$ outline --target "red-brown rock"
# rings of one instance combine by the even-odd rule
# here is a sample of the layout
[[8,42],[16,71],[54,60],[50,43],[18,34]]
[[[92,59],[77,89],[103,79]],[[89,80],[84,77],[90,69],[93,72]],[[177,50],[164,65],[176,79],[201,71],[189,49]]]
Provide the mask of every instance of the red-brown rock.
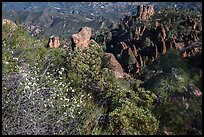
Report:
[[72,35],[71,38],[72,42],[72,46],[75,47],[87,48],[89,44],[90,39],[92,35],[92,32],[90,27],[82,27],[79,31],[78,33]]
[[162,54],[165,54],[166,52],[166,46],[163,36],[162,38]]
[[143,34],[146,28],[146,25],[143,25],[142,29],[140,26],[135,28],[135,39],[138,40],[139,40],[139,39]]
[[154,11],[154,6],[152,5],[148,5],[147,11],[148,15],[148,16],[152,16],[155,12]]
[[122,78],[130,76],[129,75],[123,71],[123,69],[119,62],[116,60],[115,56],[111,53],[105,53],[104,58],[106,58],[112,66],[112,69],[114,73],[116,78]]
[[139,20],[140,18],[143,22],[144,21],[154,14],[154,9],[153,5],[142,5],[138,6],[138,14]]
[[202,96],[202,93],[199,89],[199,88],[194,85],[190,85],[189,88],[190,91],[197,97]]
[[59,37],[52,36],[49,38],[48,47],[51,48],[58,48],[60,45]]

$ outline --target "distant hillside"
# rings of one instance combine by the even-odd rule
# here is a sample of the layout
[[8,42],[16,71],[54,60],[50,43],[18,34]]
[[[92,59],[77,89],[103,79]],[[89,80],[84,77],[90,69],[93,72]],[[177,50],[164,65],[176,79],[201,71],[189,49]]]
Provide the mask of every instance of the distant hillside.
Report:
[[117,25],[113,22],[117,22],[124,17],[124,13],[128,13],[137,14],[137,6],[143,4],[153,4],[155,11],[162,9],[170,8],[183,9],[196,10],[202,12],[202,2],[3,2],[2,5],[3,14],[2,17],[7,18],[27,27],[30,32],[32,36],[44,36],[57,35],[61,37],[67,38],[72,34],[77,32],[81,27],[86,26],[93,28],[94,32],[96,32],[101,29],[112,28]]
[[137,6],[135,6],[146,3],[148,2],[4,2],[2,8],[3,6],[3,10],[21,10],[40,11],[64,13],[68,13],[70,14],[83,16],[92,19],[96,19],[100,17],[102,17],[112,19],[118,19],[123,18],[120,16],[127,12],[129,12],[136,11]]
[[158,8],[162,9],[173,8],[175,7],[177,9],[182,9],[195,10],[201,12],[202,12],[202,3],[200,2],[152,2],[150,3],[154,5],[156,10],[160,9]]
[[143,4],[151,4],[155,5],[155,10],[160,9],[164,9],[174,7],[176,4],[176,8],[182,9],[197,10],[201,12],[202,10],[202,3],[200,2],[3,2],[2,5],[2,9],[5,10],[24,10],[37,11],[56,12],[63,13],[67,13],[75,15],[80,15],[91,19],[95,19],[101,17],[112,19],[119,19],[124,17],[120,16],[127,12],[131,13],[132,12],[137,12],[137,6]]
[[114,27],[114,23],[113,21],[109,19],[105,19],[101,18],[102,19],[93,20],[86,18],[87,17],[73,15],[66,13],[51,13],[44,11],[32,12],[34,11],[17,11],[11,10],[13,11],[4,11],[2,15],[3,18],[9,19],[17,23],[27,27],[31,34],[35,36],[39,36],[48,37],[52,35],[57,35],[61,37],[67,38],[68,37],[72,34],[77,32],[81,27],[86,26],[92,27],[94,31],[101,29],[110,28]]

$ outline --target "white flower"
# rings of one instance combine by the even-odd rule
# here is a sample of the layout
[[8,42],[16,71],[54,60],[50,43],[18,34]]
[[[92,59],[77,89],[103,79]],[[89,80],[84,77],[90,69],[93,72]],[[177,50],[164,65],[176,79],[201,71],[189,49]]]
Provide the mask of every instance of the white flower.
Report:
[[37,85],[34,81],[33,86],[37,86]]
[[13,59],[18,61],[18,58],[13,58]]
[[6,61],[5,64],[8,65],[10,63]]
[[29,89],[30,87],[29,86],[25,86],[25,89]]
[[62,75],[62,72],[60,71],[57,72],[61,75]]
[[64,68],[62,66],[61,70],[64,71]]

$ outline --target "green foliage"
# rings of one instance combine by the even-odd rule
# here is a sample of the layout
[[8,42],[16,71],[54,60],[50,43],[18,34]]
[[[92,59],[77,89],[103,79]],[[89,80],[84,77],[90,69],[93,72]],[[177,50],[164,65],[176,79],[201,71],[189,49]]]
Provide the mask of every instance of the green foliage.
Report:
[[[199,97],[196,98],[188,88],[193,84],[199,85],[199,73],[194,70],[189,64],[189,60],[184,59],[180,56],[178,52],[174,51],[168,51],[165,55],[158,57],[160,58],[148,67],[151,71],[152,68],[158,72],[157,76],[153,77],[151,81],[150,80],[144,84],[150,86],[147,88],[157,95],[157,99],[154,112],[159,120],[160,121],[159,130],[158,134],[201,134],[201,129],[199,125],[194,123],[194,121],[201,120],[201,103],[199,103],[203,100]],[[197,114],[197,118],[193,117]],[[195,129],[195,132],[190,130]]]
[[29,37],[29,34],[22,28],[18,26],[17,28],[13,28],[11,25],[7,24],[6,24],[2,26],[2,59],[3,63],[2,68],[4,73],[6,74],[10,73],[15,72],[18,70],[18,63],[21,57],[21,56],[25,55],[26,51],[30,49],[30,45],[34,44],[33,43],[33,39]]
[[146,37],[143,44],[144,44],[144,47],[149,47],[151,44],[151,40],[147,37]]

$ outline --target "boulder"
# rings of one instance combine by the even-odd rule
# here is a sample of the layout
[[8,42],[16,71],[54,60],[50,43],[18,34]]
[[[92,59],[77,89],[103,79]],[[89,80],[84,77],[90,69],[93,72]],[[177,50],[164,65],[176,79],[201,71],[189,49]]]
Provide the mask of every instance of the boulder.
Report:
[[14,22],[8,19],[3,19],[2,21],[2,25],[7,24],[11,25],[11,28],[15,30],[17,26]]
[[79,31],[78,33],[74,34],[71,36],[72,45],[73,49],[75,47],[87,48],[89,44],[92,34],[91,28],[89,27],[82,27]]
[[129,76],[128,74],[124,72],[122,67],[118,61],[116,60],[115,56],[111,53],[105,53],[104,58],[108,60],[108,62],[112,65],[112,69],[116,78],[123,78]]
[[152,5],[148,5],[148,6],[147,10],[148,16],[152,16],[155,12],[154,10],[154,6]]
[[59,37],[51,36],[49,39],[48,43],[48,47],[51,48],[58,48],[60,46]]
[[190,85],[189,88],[190,91],[197,97],[202,96],[202,93],[198,87],[194,85]]

